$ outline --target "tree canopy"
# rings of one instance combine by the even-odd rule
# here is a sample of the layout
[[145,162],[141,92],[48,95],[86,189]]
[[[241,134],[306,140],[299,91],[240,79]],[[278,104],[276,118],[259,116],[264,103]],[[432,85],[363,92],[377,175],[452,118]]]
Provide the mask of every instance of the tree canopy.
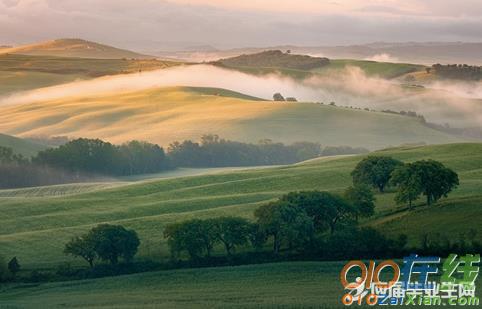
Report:
[[376,188],[381,192],[384,192],[385,187],[389,184],[391,174],[395,168],[403,164],[402,162],[393,158],[385,156],[368,156],[368,157],[359,162],[351,174],[353,178],[353,184],[356,185],[361,184],[365,184],[370,185]]

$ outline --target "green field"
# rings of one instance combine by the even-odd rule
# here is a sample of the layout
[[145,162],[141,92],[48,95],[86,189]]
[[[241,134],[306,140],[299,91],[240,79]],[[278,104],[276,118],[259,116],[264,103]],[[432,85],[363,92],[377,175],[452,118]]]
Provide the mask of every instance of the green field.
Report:
[[20,154],[24,156],[29,157],[36,155],[38,151],[43,150],[47,148],[47,146],[32,142],[22,139],[0,133],[0,146],[3,147],[11,148],[15,153]]
[[[152,180],[126,186],[110,188],[73,195],[56,196],[57,188],[52,187],[52,197],[44,192],[43,197],[0,197],[0,249],[5,256],[17,256],[26,268],[44,267],[49,268],[72,259],[62,254],[63,245],[73,236],[83,233],[96,224],[108,222],[121,224],[134,229],[139,233],[142,242],[138,256],[161,260],[168,258],[168,250],[162,235],[163,227],[169,223],[194,217],[199,218],[226,215],[252,216],[252,212],[260,205],[289,191],[314,189],[341,192],[350,184],[350,172],[362,156],[324,158],[290,166],[227,172],[207,175],[159,180]],[[380,152],[407,161],[429,158],[439,160],[459,173],[462,185],[448,197],[432,207],[422,206],[411,212],[406,211],[404,206],[394,206],[392,193],[377,195],[377,213],[373,219],[365,223],[395,236],[401,233],[408,234],[410,244],[418,244],[422,233],[441,233],[452,239],[458,239],[459,233],[477,229],[479,239],[482,234],[482,227],[480,223],[482,195],[482,144],[454,144],[435,146],[398,148]]]
[[391,114],[310,103],[280,103],[265,101],[225,89],[189,87],[165,87],[125,93],[112,93],[87,96],[83,95],[0,108],[0,132],[23,137],[36,136],[67,136],[71,138],[82,137],[100,138],[115,143],[122,143],[133,139],[144,140],[164,146],[174,141],[190,140],[199,140],[203,134],[216,134],[231,140],[256,143],[263,139],[271,139],[277,142],[292,143],[302,141],[318,142],[326,146],[346,145],[371,149],[377,149],[391,145],[422,142],[433,144],[467,141],[464,137],[452,135],[427,127],[417,118]]
[[0,96],[11,94],[18,91],[22,91],[61,84],[78,80],[83,80],[108,75],[123,74],[167,68],[168,67],[181,64],[180,62],[163,61],[144,59],[103,59],[73,58],[54,56],[49,56],[9,54],[0,54]]
[[396,63],[380,62],[364,60],[340,59],[330,59],[329,64],[315,69],[307,70],[294,69],[283,67],[271,67],[249,66],[236,66],[225,64],[220,64],[221,66],[241,71],[246,73],[258,75],[264,75],[278,72],[284,75],[297,79],[302,79],[316,75],[324,75],[340,73],[346,68],[351,67],[359,67],[368,77],[377,77],[391,79],[415,72],[424,72],[425,66],[421,65],[404,63]]

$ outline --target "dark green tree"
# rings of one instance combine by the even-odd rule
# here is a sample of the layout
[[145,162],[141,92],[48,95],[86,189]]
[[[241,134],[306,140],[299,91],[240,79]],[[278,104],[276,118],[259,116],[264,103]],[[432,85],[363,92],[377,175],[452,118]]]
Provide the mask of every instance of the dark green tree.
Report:
[[167,225],[164,231],[164,237],[168,239],[168,243],[171,251],[172,258],[178,258],[181,252],[186,251],[192,260],[199,259],[203,253],[208,257],[210,256],[213,248],[217,241],[215,230],[215,224],[214,219],[202,220],[196,219],[186,221]]
[[365,184],[373,186],[379,190],[380,192],[384,192],[385,187],[389,184],[391,174],[395,168],[403,164],[401,161],[385,156],[369,156],[358,163],[354,170],[353,170],[351,174],[353,178],[353,185]]
[[282,244],[286,244],[290,250],[304,245],[311,238],[314,231],[313,226],[313,221],[302,208],[285,201],[278,201],[276,202],[272,202],[258,208],[254,214],[257,220],[257,223],[265,235],[273,237],[273,253],[278,254],[281,248]]
[[137,252],[140,242],[136,232],[133,230],[128,230],[119,225],[101,224],[91,230],[87,237],[92,239],[96,253],[100,259],[108,261],[114,265],[118,263],[118,259],[121,257],[127,262],[131,261]]
[[440,162],[433,160],[421,160],[413,163],[413,167],[418,175],[422,190],[422,194],[426,196],[427,205],[430,205],[434,202],[438,201],[440,198],[445,197],[455,188],[459,185],[459,179],[457,173],[446,167]]
[[392,172],[391,179],[391,184],[397,187],[397,192],[395,197],[395,201],[399,204],[408,203],[410,211],[412,208],[413,201],[417,200],[421,194],[423,189],[422,187],[421,178],[419,174],[415,165],[410,163],[399,166]]
[[353,217],[356,213],[356,209],[340,196],[332,193],[319,191],[302,191],[300,192],[292,192],[281,197],[281,201],[289,203],[303,209],[306,213],[313,221],[315,229],[319,232],[322,232],[328,229],[333,233],[338,223],[346,219]]
[[347,188],[344,194],[345,199],[355,208],[356,214],[356,218],[361,217],[368,217],[372,216],[375,212],[375,198],[373,193],[371,189],[368,185],[362,184],[361,184]]
[[253,228],[251,223],[244,218],[236,217],[222,217],[213,219],[214,229],[214,234],[217,240],[218,240],[223,244],[228,255],[232,255],[233,251],[235,251],[236,246],[241,246],[246,245],[249,241]]
[[75,257],[80,257],[87,261],[91,269],[94,265],[94,262],[97,256],[95,249],[95,243],[90,234],[86,234],[86,235],[74,237],[65,245],[64,252],[65,254],[74,256]]
[[275,93],[273,96],[273,100],[276,101],[285,101],[285,98],[279,93]]
[[18,261],[17,257],[13,257],[8,263],[8,268],[11,274],[12,274],[14,278],[19,271],[20,271],[21,267]]

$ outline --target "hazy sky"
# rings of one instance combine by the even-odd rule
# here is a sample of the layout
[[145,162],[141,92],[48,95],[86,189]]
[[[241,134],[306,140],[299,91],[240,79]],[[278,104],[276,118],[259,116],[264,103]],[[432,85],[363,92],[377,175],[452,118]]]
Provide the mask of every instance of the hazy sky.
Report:
[[45,0],[0,0],[0,44],[19,44],[56,38],[73,37],[87,39],[139,50],[154,50],[201,45],[211,45],[221,48],[248,46],[263,46],[281,44],[314,45],[341,45],[379,41],[482,41],[482,0],[284,0],[265,0],[261,1],[239,0]]

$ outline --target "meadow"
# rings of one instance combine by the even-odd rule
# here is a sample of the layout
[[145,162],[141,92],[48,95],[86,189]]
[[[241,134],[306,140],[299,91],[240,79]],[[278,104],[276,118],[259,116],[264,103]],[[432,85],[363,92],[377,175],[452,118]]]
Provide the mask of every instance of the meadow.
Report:
[[[62,254],[64,244],[73,236],[81,234],[97,224],[106,222],[120,224],[136,230],[141,238],[139,257],[162,261],[168,258],[169,252],[162,234],[163,227],[169,223],[194,217],[199,218],[228,215],[234,215],[250,218],[257,207],[290,191],[303,190],[322,190],[341,192],[351,183],[350,171],[363,156],[344,156],[323,158],[289,166],[223,172],[205,175],[146,181],[115,187],[106,187],[77,194],[57,195],[58,188],[52,186],[52,196],[48,195],[48,186],[40,196],[14,195],[10,189],[8,197],[0,197],[0,246],[5,256],[18,256],[26,269],[43,268],[52,268],[65,261],[82,263]],[[482,194],[482,144],[449,144],[434,146],[396,148],[379,152],[377,154],[389,155],[408,162],[428,158],[441,161],[459,174],[461,185],[449,197],[430,207],[422,206],[422,200],[414,211],[408,211],[404,205],[396,206],[393,201],[393,192],[377,196],[376,216],[362,224],[375,227],[393,237],[403,233],[407,234],[410,245],[418,245],[423,234],[440,234],[457,241],[462,233],[468,233],[474,228],[479,240],[482,232],[480,221]]]
[[257,142],[263,139],[270,139],[288,144],[301,141],[317,142],[330,146],[345,145],[374,149],[407,143],[445,143],[470,140],[463,137],[452,135],[427,127],[417,118],[391,114],[310,103],[279,103],[263,100],[224,89],[191,87],[162,87],[130,92],[122,92],[73,96],[0,108],[0,131],[21,137],[36,136],[59,136],[100,138],[115,143],[120,143],[134,139],[144,140],[165,146],[174,141],[180,141],[188,139],[197,140],[204,134],[217,134],[224,138],[244,142]]
[[161,69],[181,64],[181,62],[163,61],[152,59],[132,59],[128,58],[120,59],[100,59],[37,55],[9,54],[4,54],[0,53],[0,96],[12,94],[19,91],[24,91],[66,83],[78,80],[84,80],[107,75],[125,74]]

